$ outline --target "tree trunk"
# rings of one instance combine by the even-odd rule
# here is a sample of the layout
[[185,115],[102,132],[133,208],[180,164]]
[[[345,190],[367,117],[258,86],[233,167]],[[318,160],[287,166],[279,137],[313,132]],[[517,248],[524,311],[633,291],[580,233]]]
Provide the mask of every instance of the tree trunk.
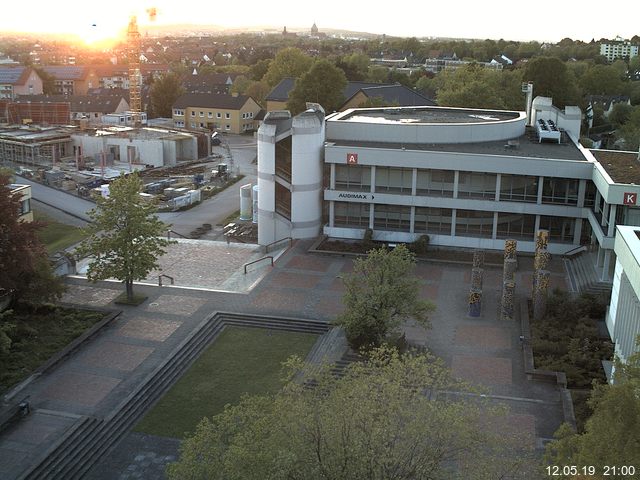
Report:
[[133,298],[133,281],[128,279],[126,281],[125,279],[126,291],[127,298],[130,302]]

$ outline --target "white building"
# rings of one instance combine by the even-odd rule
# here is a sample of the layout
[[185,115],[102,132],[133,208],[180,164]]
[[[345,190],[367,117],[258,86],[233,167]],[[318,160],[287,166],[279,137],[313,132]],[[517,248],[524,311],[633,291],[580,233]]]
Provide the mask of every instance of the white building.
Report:
[[531,123],[523,112],[431,107],[352,109],[326,117],[317,106],[292,119],[287,112],[271,112],[258,132],[259,244],[266,244],[286,237],[311,238],[323,233],[334,238],[361,239],[367,227],[373,230],[374,240],[390,242],[411,242],[426,234],[433,245],[501,250],[506,238],[517,238],[519,251],[534,252],[534,233],[539,229],[549,229],[551,254],[563,254],[585,244],[597,247],[596,267],[601,280],[610,282],[613,274],[615,225],[623,224],[640,225],[640,167],[633,153],[588,150],[579,145],[581,111],[576,107],[568,107],[563,111],[556,109],[548,98],[538,97],[533,102]]
[[611,300],[606,319],[607,325],[612,341],[615,345],[615,353],[624,363],[637,349],[635,342],[636,338],[640,333],[640,228],[631,226],[618,226],[615,242],[616,263]]
[[618,37],[615,41],[608,43],[600,43],[600,55],[604,56],[611,62],[618,58],[626,58],[630,59],[638,55],[639,46],[630,43],[630,42]]

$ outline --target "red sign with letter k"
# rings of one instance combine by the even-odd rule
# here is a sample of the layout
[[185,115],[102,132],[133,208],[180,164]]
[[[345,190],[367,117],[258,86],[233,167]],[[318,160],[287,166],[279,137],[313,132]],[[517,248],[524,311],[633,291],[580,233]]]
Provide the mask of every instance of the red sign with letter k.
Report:
[[630,193],[626,192],[624,193],[623,204],[626,205],[636,205],[637,201],[637,193]]

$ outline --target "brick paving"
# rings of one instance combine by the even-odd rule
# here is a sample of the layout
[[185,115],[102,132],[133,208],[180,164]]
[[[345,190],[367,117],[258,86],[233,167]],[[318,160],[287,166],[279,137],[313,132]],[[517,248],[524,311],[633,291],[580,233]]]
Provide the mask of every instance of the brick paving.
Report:
[[[349,257],[306,254],[311,242],[298,241],[273,267],[257,266],[255,271],[245,275],[241,269],[247,259],[263,255],[256,247],[213,245],[210,250],[195,242],[184,242],[163,261],[163,268],[177,269],[176,277],[200,285],[203,276],[210,276],[209,285],[237,288],[236,293],[138,285],[135,292],[146,294],[149,299],[137,307],[115,306],[110,302],[122,292],[122,284],[104,281],[93,286],[78,278],[68,279],[69,289],[63,300],[70,303],[123,308],[119,318],[54,370],[34,380],[22,393],[31,395],[33,414],[0,435],[0,479],[15,479],[34,456],[42,452],[76,422],[79,415],[106,416],[211,313],[217,311],[259,313],[331,320],[343,310],[342,293],[344,289],[340,275],[353,271],[353,259]],[[428,331],[410,321],[404,327],[406,337],[412,343],[425,346],[445,360],[456,376],[483,386],[492,401],[508,404],[512,412],[507,423],[538,438],[549,438],[563,419],[558,391],[550,385],[527,381],[523,372],[522,353],[518,344],[519,324],[501,322],[497,316],[502,274],[499,268],[486,268],[482,315],[478,320],[467,317],[467,299],[471,266],[420,262],[415,271],[422,281],[421,294],[437,306],[430,318],[433,328]],[[176,457],[178,442],[130,432],[117,449],[102,460],[89,476],[89,480],[160,478],[165,465]],[[531,272],[519,271],[516,277],[518,296],[526,295]],[[562,276],[554,272],[551,280],[562,284]]]

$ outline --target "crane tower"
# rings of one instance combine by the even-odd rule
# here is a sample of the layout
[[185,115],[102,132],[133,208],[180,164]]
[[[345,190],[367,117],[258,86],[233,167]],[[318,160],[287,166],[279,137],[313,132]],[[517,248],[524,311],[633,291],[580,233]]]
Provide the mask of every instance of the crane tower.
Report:
[[141,38],[138,28],[137,20],[136,16],[131,16],[127,31],[127,47],[128,53],[129,75],[130,108],[132,113],[133,124],[138,129],[141,125],[141,70],[140,66]]

